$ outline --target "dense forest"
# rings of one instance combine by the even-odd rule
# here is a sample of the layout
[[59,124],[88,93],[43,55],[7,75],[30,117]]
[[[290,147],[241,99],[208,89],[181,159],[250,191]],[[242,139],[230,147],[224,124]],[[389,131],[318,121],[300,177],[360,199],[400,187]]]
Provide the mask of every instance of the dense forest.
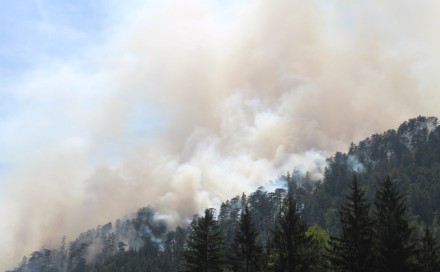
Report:
[[230,271],[440,271],[440,263],[437,237],[440,233],[440,127],[436,117],[417,117],[401,124],[397,130],[390,130],[382,134],[375,134],[357,144],[351,144],[348,153],[337,153],[328,159],[323,179],[319,181],[312,180],[309,175],[295,170],[280,177],[282,187],[268,192],[262,186],[249,195],[242,194],[224,202],[218,209],[209,208],[201,215],[195,215],[189,226],[179,226],[171,231],[164,221],[155,220],[155,211],[149,207],[139,209],[134,218],[121,220],[101,226],[83,233],[70,243],[62,236],[59,248],[38,250],[23,259],[14,271]]

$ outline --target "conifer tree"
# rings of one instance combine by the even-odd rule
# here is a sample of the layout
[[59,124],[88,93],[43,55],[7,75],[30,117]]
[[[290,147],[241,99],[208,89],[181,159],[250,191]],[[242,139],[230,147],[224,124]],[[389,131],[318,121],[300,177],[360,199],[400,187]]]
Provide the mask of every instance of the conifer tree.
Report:
[[257,240],[258,232],[255,226],[252,222],[251,214],[248,207],[246,205],[241,215],[238,228],[236,235],[234,239],[234,246],[233,244],[235,259],[234,265],[236,271],[251,272],[259,271],[261,259],[262,251],[261,247],[257,244]]
[[214,217],[214,209],[206,209],[204,217],[197,218],[192,222],[190,232],[188,236],[187,247],[184,253],[186,271],[203,272],[213,272],[222,271],[223,259],[222,253],[223,241],[218,224]]
[[432,233],[428,227],[425,227],[424,232],[421,238],[420,237],[420,242],[417,257],[417,266],[418,266],[417,270],[421,272],[436,272],[440,271],[440,263],[439,248],[436,240],[433,236]]
[[350,186],[351,194],[346,196],[347,200],[346,204],[340,209],[340,219],[341,231],[339,237],[332,237],[330,241],[330,261],[334,269],[338,271],[346,271],[361,272],[372,271],[373,256],[372,252],[373,234],[373,222],[369,215],[369,206],[366,202],[365,196],[365,192],[358,187],[357,179],[355,175]]
[[307,225],[301,216],[300,208],[293,196],[293,192],[292,188],[289,188],[289,192],[284,200],[282,208],[274,229],[273,236],[273,248],[271,251],[273,261],[274,271],[286,272],[307,271],[311,263],[311,255],[309,251],[311,243],[311,238],[306,236]]
[[376,217],[376,224],[375,231],[376,242],[375,249],[377,270],[381,272],[397,271],[402,272],[411,271],[413,266],[411,259],[414,255],[414,244],[409,240],[412,232],[405,217],[406,215],[406,207],[403,202],[401,195],[397,191],[389,177],[380,185],[376,195],[375,201]]

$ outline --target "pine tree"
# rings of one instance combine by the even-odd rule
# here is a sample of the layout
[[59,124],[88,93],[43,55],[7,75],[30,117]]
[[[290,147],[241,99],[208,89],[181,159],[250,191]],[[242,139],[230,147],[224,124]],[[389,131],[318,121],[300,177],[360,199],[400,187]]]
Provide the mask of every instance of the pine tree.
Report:
[[114,233],[110,233],[106,239],[104,241],[104,246],[103,250],[104,258],[108,258],[112,256],[116,253],[117,244],[116,243],[116,237]]
[[195,219],[191,224],[187,244],[187,248],[184,254],[186,270],[188,271],[201,272],[213,272],[222,271],[223,260],[222,253],[223,241],[218,224],[214,217],[214,209],[205,209],[205,216]]
[[66,241],[66,235],[62,236],[61,243],[58,253],[57,265],[60,272],[61,272],[65,271],[66,261],[67,256]]
[[420,239],[420,243],[417,256],[417,263],[418,267],[417,270],[421,272],[436,272],[440,271],[440,263],[439,248],[436,240],[433,236],[432,233],[428,227],[425,227],[424,234]]
[[181,266],[183,252],[187,234],[185,230],[179,226],[173,231],[167,233],[164,245],[164,253],[166,261],[169,262],[170,268],[168,271],[172,272],[173,271],[182,271]]
[[369,215],[369,206],[366,202],[364,191],[358,188],[357,179],[355,175],[350,186],[351,194],[347,196],[347,203],[340,209],[340,218],[341,232],[339,237],[332,237],[330,241],[330,261],[333,267],[338,271],[346,271],[361,272],[372,271],[373,256],[372,252],[373,234],[373,222]]
[[120,253],[124,253],[125,251],[125,247],[127,247],[127,244],[123,243],[125,242],[120,241],[118,244],[118,252]]
[[262,253],[261,247],[257,244],[257,240],[258,232],[255,226],[252,222],[251,214],[248,207],[246,205],[241,215],[238,228],[234,240],[234,244],[233,244],[235,260],[234,264],[235,268],[235,271],[251,272],[260,271],[260,265]]
[[285,199],[273,233],[273,243],[271,252],[273,261],[274,271],[286,272],[307,271],[311,263],[311,254],[309,250],[311,243],[311,238],[306,236],[307,225],[301,216],[300,208],[293,196],[293,190],[289,187],[289,191]]
[[389,177],[380,185],[376,195],[375,203],[376,213],[376,246],[375,251],[376,255],[376,263],[378,271],[388,272],[389,271],[397,271],[402,272],[411,271],[412,267],[411,259],[414,254],[414,244],[409,240],[412,232],[405,217],[406,215],[406,207],[403,202],[401,195],[397,191]]

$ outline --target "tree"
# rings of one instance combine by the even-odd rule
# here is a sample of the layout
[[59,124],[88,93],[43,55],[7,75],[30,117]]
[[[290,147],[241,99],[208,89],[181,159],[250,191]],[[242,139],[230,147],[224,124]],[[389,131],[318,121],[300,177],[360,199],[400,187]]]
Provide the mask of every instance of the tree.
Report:
[[283,206],[277,220],[273,234],[273,248],[272,252],[274,261],[273,266],[274,270],[283,272],[287,271],[291,272],[302,271],[307,271],[311,263],[311,254],[309,251],[311,243],[311,238],[306,236],[307,225],[301,216],[300,208],[293,196],[293,190],[289,188],[289,192],[284,200]]
[[173,271],[182,271],[181,267],[183,251],[184,249],[184,245],[186,240],[187,234],[186,230],[179,226],[173,231],[167,233],[164,245],[164,253],[166,261],[169,263],[170,267],[168,271],[172,272]]
[[59,271],[64,271],[66,264],[65,266],[67,256],[66,241],[66,235],[62,236],[61,243],[58,253],[57,260],[57,267]]
[[389,177],[380,185],[376,195],[375,203],[376,215],[376,240],[375,251],[377,255],[376,260],[378,271],[398,271],[402,272],[411,271],[412,267],[411,259],[414,254],[414,244],[409,240],[412,232],[405,217],[406,215],[406,207],[403,202],[401,196],[397,191]]
[[110,233],[106,239],[104,241],[104,245],[103,250],[104,258],[107,258],[113,256],[116,252],[117,245],[116,242],[116,237],[114,233]]
[[29,258],[28,265],[28,269],[32,271],[42,271],[44,268],[44,255],[42,252],[38,251],[34,251]]
[[436,240],[433,236],[432,233],[428,227],[425,226],[424,233],[420,239],[419,249],[418,250],[417,259],[418,271],[425,272],[436,272],[440,271],[440,267],[439,248]]
[[326,257],[326,252],[328,245],[330,239],[328,233],[317,225],[312,225],[314,226],[310,226],[306,232],[306,236],[311,238],[311,250],[313,257],[314,261],[310,267],[310,272],[318,272],[325,271],[328,266],[328,261]]
[[118,252],[121,253],[125,252],[125,247],[127,247],[127,244],[123,243],[125,242],[120,241],[118,244]]
[[351,194],[346,196],[347,202],[340,210],[340,221],[341,231],[339,237],[331,237],[330,244],[330,261],[333,267],[340,271],[355,271],[357,272],[372,271],[372,265],[374,258],[372,253],[373,233],[373,221],[369,215],[370,206],[366,203],[365,192],[358,188],[357,179],[355,175],[350,186]]
[[187,244],[187,248],[184,253],[185,263],[187,271],[202,272],[211,272],[222,271],[223,259],[222,253],[223,241],[218,224],[214,217],[214,209],[206,209],[204,217],[195,218],[191,224]]
[[257,240],[258,232],[255,226],[252,222],[251,214],[248,207],[246,205],[241,215],[238,228],[234,240],[234,246],[233,244],[235,260],[234,264],[236,271],[251,272],[259,271],[261,259],[262,251],[261,247],[257,244]]

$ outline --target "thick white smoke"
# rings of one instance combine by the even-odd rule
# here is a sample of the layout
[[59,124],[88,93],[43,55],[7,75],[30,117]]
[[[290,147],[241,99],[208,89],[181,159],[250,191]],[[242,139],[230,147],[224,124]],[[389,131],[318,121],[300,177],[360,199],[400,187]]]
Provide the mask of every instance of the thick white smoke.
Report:
[[193,1],[161,1],[131,10],[122,24],[110,28],[104,42],[83,52],[80,59],[38,67],[20,83],[9,86],[22,105],[33,105],[1,128],[11,134],[3,141],[20,142],[22,149],[10,150],[11,168],[2,187],[0,213],[2,218],[0,225],[1,269],[9,268],[32,250],[58,242],[63,234],[71,237],[88,228],[107,222],[146,205],[155,206],[164,218],[176,223],[241,192],[248,192],[298,165],[313,173],[316,161],[373,133],[396,127],[400,122],[417,115],[439,115],[438,70],[440,63],[438,30],[440,26],[439,5],[431,1],[356,1],[297,1],[293,0],[249,1]]

